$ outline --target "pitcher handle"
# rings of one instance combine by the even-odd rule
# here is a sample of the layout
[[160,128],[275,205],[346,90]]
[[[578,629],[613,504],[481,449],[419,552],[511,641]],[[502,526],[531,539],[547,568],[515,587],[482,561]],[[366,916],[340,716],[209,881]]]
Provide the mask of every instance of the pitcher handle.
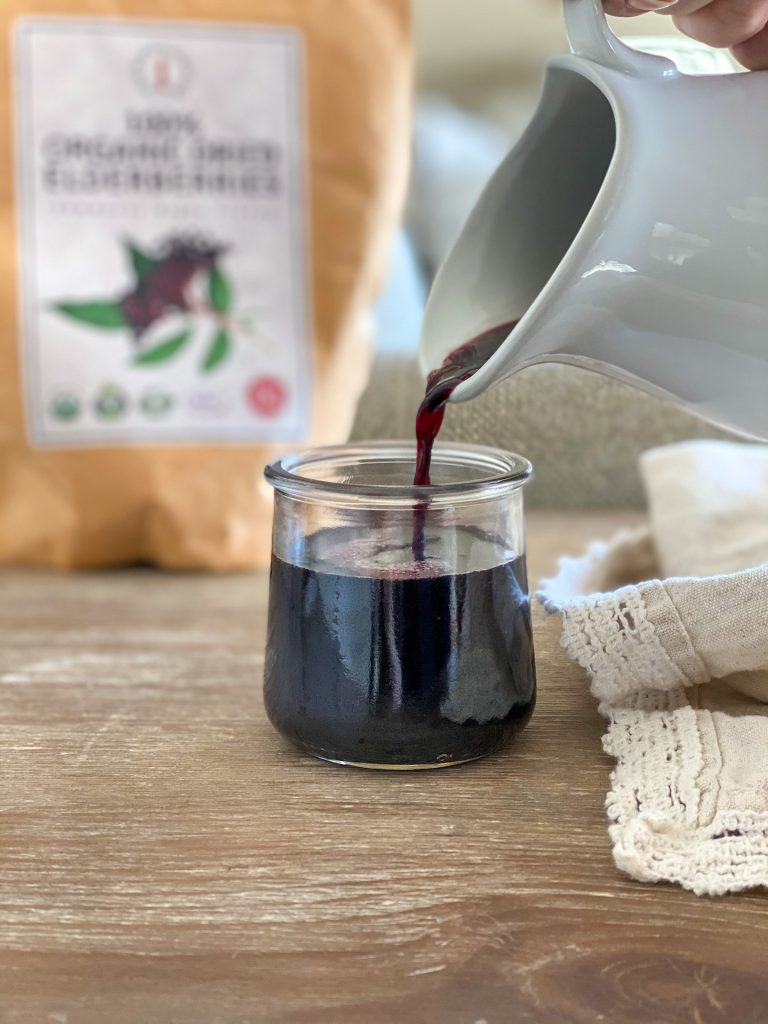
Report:
[[613,32],[608,23],[601,0],[564,0],[564,9],[566,29],[571,51],[596,63],[633,76],[659,78],[675,77],[679,72],[675,64],[666,58],[638,51],[624,44]]

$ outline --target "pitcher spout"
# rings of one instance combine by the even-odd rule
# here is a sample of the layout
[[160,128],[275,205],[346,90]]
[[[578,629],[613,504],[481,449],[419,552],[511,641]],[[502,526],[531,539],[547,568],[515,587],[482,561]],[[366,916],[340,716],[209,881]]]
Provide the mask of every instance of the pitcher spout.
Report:
[[[559,58],[550,64],[538,109],[528,129],[491,178],[448,258],[438,272],[427,303],[420,344],[421,365],[425,374],[440,364],[447,354],[468,340],[505,325],[519,324],[514,334],[484,370],[483,377],[492,382],[495,370],[503,365],[507,375],[531,358],[522,345],[534,305],[541,303],[587,221],[606,178],[616,150],[616,118],[608,98],[595,84],[563,63],[570,58]],[[457,393],[457,400],[470,396],[469,381]],[[471,386],[476,394],[478,381]]]

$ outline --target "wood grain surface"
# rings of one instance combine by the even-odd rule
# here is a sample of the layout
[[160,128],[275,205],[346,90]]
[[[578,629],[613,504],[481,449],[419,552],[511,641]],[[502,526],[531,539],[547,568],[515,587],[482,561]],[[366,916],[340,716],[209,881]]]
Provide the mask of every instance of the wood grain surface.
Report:
[[[345,770],[318,763],[290,749],[268,726],[260,702],[266,583],[262,576],[173,576],[144,571],[71,576],[9,571],[0,575],[0,1021],[9,1024],[528,1024],[611,1022],[626,1024],[765,1024],[768,1020],[768,903],[765,894],[702,900],[671,886],[640,886],[612,866],[603,807],[610,766],[600,747],[602,724],[583,677],[559,650],[557,621],[536,617],[540,699],[534,721],[515,745],[490,760],[441,772],[406,775]],[[555,553],[578,551],[588,537],[608,533],[628,517],[533,517],[529,521],[532,575],[552,570]]]

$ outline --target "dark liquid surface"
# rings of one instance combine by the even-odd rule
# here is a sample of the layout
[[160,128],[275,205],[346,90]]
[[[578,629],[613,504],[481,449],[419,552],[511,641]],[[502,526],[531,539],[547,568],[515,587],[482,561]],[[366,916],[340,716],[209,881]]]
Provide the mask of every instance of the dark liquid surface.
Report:
[[433,447],[444,420],[446,405],[453,393],[460,384],[472,377],[499,348],[516,325],[517,320],[499,326],[471,340],[449,353],[441,365],[428,376],[425,396],[416,415],[417,460],[414,481],[414,486],[429,486],[431,482],[431,463]]
[[352,572],[302,568],[273,557],[264,701],[271,721],[281,733],[309,752],[332,760],[377,765],[416,765],[460,762],[490,753],[528,722],[536,697],[529,599],[524,558],[459,574],[442,573],[439,565],[412,562],[407,542],[400,562]]

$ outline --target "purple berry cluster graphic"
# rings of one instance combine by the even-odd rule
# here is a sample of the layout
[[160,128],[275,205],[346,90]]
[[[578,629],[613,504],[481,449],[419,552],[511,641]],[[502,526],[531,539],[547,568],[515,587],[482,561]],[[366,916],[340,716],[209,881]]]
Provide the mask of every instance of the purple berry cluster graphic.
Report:
[[[133,276],[131,288],[115,299],[87,301],[58,301],[53,308],[66,317],[102,330],[130,332],[134,349],[133,364],[149,366],[165,363],[184,350],[195,334],[195,319],[204,314],[215,322],[213,332],[208,338],[200,365],[201,372],[209,373],[225,362],[233,347],[232,324],[233,289],[220,264],[227,248],[197,235],[170,237],[151,253],[129,240],[123,243]],[[164,336],[153,331],[151,345],[144,344],[150,328],[161,327],[165,318],[187,313],[187,325]],[[205,299],[201,301],[192,283],[203,279]]]

